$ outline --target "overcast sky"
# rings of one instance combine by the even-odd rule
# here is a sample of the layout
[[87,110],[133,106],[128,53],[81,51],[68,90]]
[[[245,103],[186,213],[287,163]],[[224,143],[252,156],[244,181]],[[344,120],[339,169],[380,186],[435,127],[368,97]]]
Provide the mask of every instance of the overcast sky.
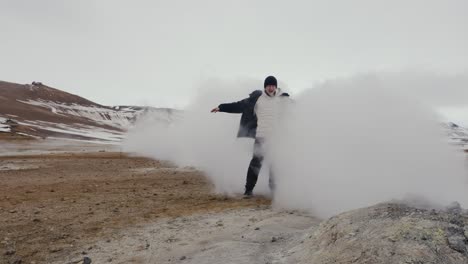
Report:
[[[197,83],[204,78],[250,78],[263,79],[266,75],[273,74],[286,84],[291,92],[297,92],[309,87],[317,81],[371,71],[394,71],[414,69],[453,74],[468,73],[468,0],[381,0],[268,1],[244,0],[230,1],[212,0],[182,1],[155,1],[86,0],[74,1],[52,0],[0,0],[0,80],[23,83],[41,81],[49,85],[107,105],[126,104],[183,107],[196,92]],[[468,106],[468,86],[467,91],[454,94],[455,99],[465,96]],[[433,89],[431,96],[436,97],[444,90]]]

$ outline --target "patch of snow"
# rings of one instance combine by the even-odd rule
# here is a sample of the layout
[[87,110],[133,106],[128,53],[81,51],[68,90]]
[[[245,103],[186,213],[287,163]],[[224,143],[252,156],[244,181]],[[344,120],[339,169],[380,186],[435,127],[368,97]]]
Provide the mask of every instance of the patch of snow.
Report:
[[37,136],[26,134],[27,133],[18,132],[16,134],[25,136],[34,138],[38,139],[42,138]]
[[84,143],[89,143],[103,145],[108,145],[119,146],[120,144],[120,142],[114,141],[93,140],[84,140],[67,138],[49,137],[46,138],[49,140],[55,140],[66,141]]
[[9,125],[5,124],[3,123],[5,123],[7,119],[2,117],[0,117],[0,132],[7,132],[7,133],[11,132],[11,127]]
[[30,122],[29,120],[24,122],[20,122],[20,124],[30,126],[49,131],[72,135],[81,136],[103,140],[120,142],[124,138],[123,133],[118,132],[97,127],[82,125],[79,127],[75,127],[68,125],[64,124],[60,124],[42,121]]
[[117,106],[111,107],[85,106],[77,104],[73,104],[69,105],[50,101],[38,100],[37,101],[31,100],[26,101],[20,100],[16,100],[22,103],[38,106],[50,109],[53,112],[57,114],[71,115],[85,118],[107,125],[121,129],[129,129],[133,127],[135,120],[144,115],[151,115],[153,119],[156,119],[160,122],[170,123],[177,117],[178,111],[173,111],[168,109],[146,108],[124,107]]
[[0,126],[0,132],[7,132],[7,133],[11,132],[11,128],[9,126],[1,125]]
[[118,128],[122,128],[126,129],[132,126],[133,120],[144,110],[138,111],[121,111],[110,108],[99,107],[95,106],[85,106],[77,104],[73,104],[69,105],[49,101],[37,100],[39,101],[30,100],[26,101],[20,100],[16,100],[22,103],[38,106],[50,109],[57,114],[63,114],[77,116],[86,118],[100,123]]
[[57,111],[57,109],[55,107],[51,106],[51,111],[56,114],[58,114]]
[[[27,122],[27,124],[39,124],[40,121],[27,120],[24,122]],[[20,124],[22,123],[20,122],[19,122]]]

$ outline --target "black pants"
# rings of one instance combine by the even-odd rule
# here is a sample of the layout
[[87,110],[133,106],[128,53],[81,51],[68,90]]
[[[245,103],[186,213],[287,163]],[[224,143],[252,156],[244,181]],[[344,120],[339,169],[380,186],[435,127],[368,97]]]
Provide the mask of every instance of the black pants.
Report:
[[[264,159],[264,145],[265,141],[261,138],[255,139],[253,157],[249,165],[247,175],[245,189],[246,191],[251,192],[254,188],[257,182],[258,176],[261,170]],[[270,165],[269,172],[269,186],[272,191],[275,187],[274,182],[274,178],[272,168]]]

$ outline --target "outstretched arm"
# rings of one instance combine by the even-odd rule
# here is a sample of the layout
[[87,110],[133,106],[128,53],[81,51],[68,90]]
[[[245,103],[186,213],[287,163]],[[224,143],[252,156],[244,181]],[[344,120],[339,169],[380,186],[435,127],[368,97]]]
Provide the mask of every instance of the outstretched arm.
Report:
[[248,103],[249,98],[247,98],[237,102],[220,104],[219,106],[211,110],[212,113],[220,112],[233,113],[242,113]]
[[255,104],[256,100],[261,96],[262,92],[261,90],[257,90],[252,92],[249,96],[249,97],[237,102],[221,104],[217,107],[210,111],[214,113],[218,112],[235,113],[243,113],[245,109],[252,105],[253,104]]

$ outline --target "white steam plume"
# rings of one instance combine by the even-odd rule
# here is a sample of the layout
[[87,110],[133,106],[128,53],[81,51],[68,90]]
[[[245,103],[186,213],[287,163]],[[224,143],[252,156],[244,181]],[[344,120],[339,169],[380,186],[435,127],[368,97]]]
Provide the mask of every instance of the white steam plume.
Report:
[[[292,97],[295,101],[287,113],[280,130],[276,133],[268,155],[274,167],[277,185],[274,201],[275,206],[310,210],[319,216],[325,217],[347,210],[395,199],[406,199],[410,197],[422,197],[434,205],[445,205],[456,200],[463,206],[468,206],[468,185],[464,154],[449,146],[433,109],[419,102],[413,97],[395,92],[406,89],[397,75],[369,75],[343,80],[329,81]],[[135,152],[155,158],[171,160],[179,165],[193,165],[204,171],[216,186],[216,191],[228,193],[242,193],[245,177],[252,150],[252,140],[239,140],[235,138],[240,115],[219,113],[213,115],[208,111],[220,103],[240,100],[262,85],[261,81],[238,81],[212,81],[204,83],[198,96],[179,121],[169,125],[151,123],[142,119],[134,130],[130,132],[124,146],[125,150]],[[263,169],[254,193],[268,193],[267,174]],[[424,76],[420,83],[426,83],[431,76]],[[388,84],[401,84],[396,90]],[[413,79],[410,86],[418,85],[417,81]]]

